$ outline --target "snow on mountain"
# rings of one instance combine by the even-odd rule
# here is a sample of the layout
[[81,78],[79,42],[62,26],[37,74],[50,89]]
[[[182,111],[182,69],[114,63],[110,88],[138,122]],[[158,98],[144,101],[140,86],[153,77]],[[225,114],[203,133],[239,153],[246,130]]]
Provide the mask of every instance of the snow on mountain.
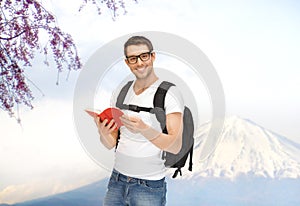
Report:
[[286,138],[276,134],[258,125],[251,121],[236,116],[226,117],[222,133],[221,133],[216,147],[209,157],[202,161],[198,161],[205,142],[208,137],[211,123],[206,124],[201,127],[197,136],[201,137],[200,144],[195,147],[193,161],[194,161],[193,172],[185,171],[182,178],[209,177],[222,177],[234,179],[240,175],[246,175],[259,176],[273,178],[300,178],[300,145],[291,141]]

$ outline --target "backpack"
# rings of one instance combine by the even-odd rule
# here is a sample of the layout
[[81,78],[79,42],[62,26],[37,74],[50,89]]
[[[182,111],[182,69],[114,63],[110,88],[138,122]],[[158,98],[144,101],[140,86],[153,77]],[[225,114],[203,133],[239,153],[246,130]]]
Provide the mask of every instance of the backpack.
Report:
[[[173,174],[172,178],[176,178],[179,172],[181,177],[182,175],[181,167],[184,167],[189,155],[189,165],[188,170],[192,172],[192,165],[193,165],[192,161],[194,141],[193,134],[194,136],[194,124],[192,114],[189,108],[186,106],[184,107],[183,120],[182,147],[178,154],[173,154],[169,152],[163,151],[162,155],[162,159],[165,160],[165,166],[169,168],[177,168]],[[141,107],[137,105],[125,105],[124,100],[133,81],[129,81],[121,90],[117,98],[116,107],[121,109],[130,110],[136,112],[142,111],[151,113],[155,114],[157,119],[159,122],[162,129],[163,133],[167,134],[166,121],[166,116],[164,106],[165,108],[165,97],[168,91],[171,86],[175,86],[174,84],[166,81],[163,81],[159,86],[154,96],[153,103],[153,108]],[[116,148],[117,148],[120,135],[118,135],[118,139],[117,141]]]

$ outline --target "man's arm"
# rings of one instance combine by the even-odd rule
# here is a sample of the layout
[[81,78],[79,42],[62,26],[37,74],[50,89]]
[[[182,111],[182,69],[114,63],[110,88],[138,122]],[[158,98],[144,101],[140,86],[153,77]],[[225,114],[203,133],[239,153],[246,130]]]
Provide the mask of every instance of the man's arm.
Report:
[[100,140],[103,145],[108,149],[111,149],[115,147],[117,141],[118,135],[117,125],[115,124],[114,120],[111,120],[107,125],[108,120],[106,119],[102,122],[101,122],[99,117],[95,117],[94,120],[97,126],[99,135],[100,135]]
[[[150,141],[155,145],[161,149],[168,152],[175,154],[176,154],[180,151],[182,144],[182,133],[183,129],[182,114],[180,113],[171,113],[166,116],[166,125],[168,133],[168,134],[161,133],[155,138],[151,140]],[[153,137],[148,131],[140,132],[148,139],[152,137]],[[149,128],[150,131],[155,129]]]
[[166,126],[169,134],[165,134],[156,130],[143,122],[140,118],[136,117],[132,117],[124,115],[121,118],[122,122],[127,129],[134,133],[140,133],[150,141],[156,146],[162,150],[170,152],[174,154],[176,154],[180,151],[182,144],[182,136],[183,126],[182,113],[177,112],[175,113],[171,113],[166,116]]

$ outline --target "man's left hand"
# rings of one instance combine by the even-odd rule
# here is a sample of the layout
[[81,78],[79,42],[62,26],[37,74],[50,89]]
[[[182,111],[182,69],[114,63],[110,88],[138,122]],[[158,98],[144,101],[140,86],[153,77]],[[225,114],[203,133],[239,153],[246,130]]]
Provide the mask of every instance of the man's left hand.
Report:
[[145,123],[144,123],[142,119],[138,117],[134,116],[133,116],[124,115],[120,117],[120,118],[123,124],[130,132],[135,133],[139,133],[148,129],[149,127],[150,126]]

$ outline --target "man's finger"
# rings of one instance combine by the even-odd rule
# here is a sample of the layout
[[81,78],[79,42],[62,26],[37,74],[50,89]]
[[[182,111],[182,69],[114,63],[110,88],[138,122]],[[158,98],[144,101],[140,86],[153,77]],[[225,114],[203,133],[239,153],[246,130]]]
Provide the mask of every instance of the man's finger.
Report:
[[122,114],[121,118],[124,117],[122,118],[126,119],[130,121],[134,121],[134,122],[138,120],[139,118],[135,116],[123,115]]
[[117,126],[116,122],[109,130],[109,133],[113,132],[117,127]]
[[130,124],[131,121],[126,117],[123,116],[120,118],[122,123],[126,125],[126,124]]
[[114,119],[112,119],[108,124],[107,126],[110,128],[113,124],[114,123]]
[[98,124],[100,121],[99,122],[99,117],[97,116],[94,117],[94,121],[98,126]]

